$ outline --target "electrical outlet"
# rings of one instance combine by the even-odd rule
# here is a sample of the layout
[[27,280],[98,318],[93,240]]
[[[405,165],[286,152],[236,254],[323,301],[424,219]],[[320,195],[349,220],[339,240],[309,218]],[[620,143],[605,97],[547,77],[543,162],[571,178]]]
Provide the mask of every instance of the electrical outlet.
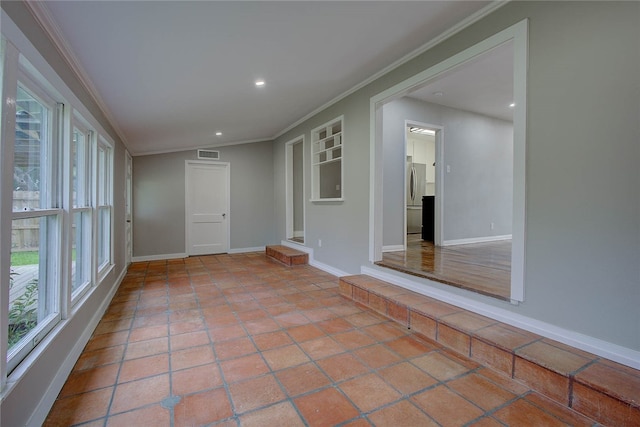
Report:
[[496,223],[492,222],[490,224],[490,229],[493,230],[494,230],[495,226],[495,224]]
[[320,239],[318,239],[318,247],[322,247],[322,240]]
[[451,168],[450,165],[446,165],[446,172],[449,173],[451,172]]

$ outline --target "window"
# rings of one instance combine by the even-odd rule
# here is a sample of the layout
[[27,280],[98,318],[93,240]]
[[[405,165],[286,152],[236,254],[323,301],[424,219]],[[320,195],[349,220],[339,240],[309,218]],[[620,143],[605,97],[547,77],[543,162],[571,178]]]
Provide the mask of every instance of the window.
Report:
[[96,183],[97,185],[96,191],[97,225],[97,253],[98,271],[103,272],[105,268],[111,264],[111,237],[112,197],[111,192],[112,184],[111,175],[112,151],[110,146],[102,138],[98,144],[97,153]]
[[13,144],[13,181],[10,278],[10,292],[8,304],[8,368],[12,369],[41,339],[55,324],[60,318],[59,290],[61,285],[60,268],[62,210],[60,209],[59,150],[58,125],[59,119],[56,104],[46,97],[35,84],[24,77],[17,84],[15,108],[16,123]]
[[343,118],[342,116],[311,131],[312,145],[312,201],[341,201],[343,197],[343,164],[342,160],[343,154]]
[[[2,97],[0,125],[15,122],[15,129],[4,128],[0,150],[1,191],[0,203],[1,253],[11,255],[0,257],[0,270],[4,292],[0,293],[0,388],[4,385],[12,371],[37,347],[41,340],[83,303],[83,298],[106,274],[113,261],[112,235],[113,207],[113,146],[101,132],[97,123],[87,112],[83,118],[79,113],[84,107],[66,102],[60,92],[3,36],[0,53],[0,77]],[[63,88],[69,96],[73,96],[69,88]]]
[[71,239],[72,244],[71,251],[71,278],[72,304],[85,292],[92,282],[91,268],[92,252],[91,248],[92,236],[91,177],[91,163],[92,133],[78,124],[74,124],[71,146],[71,156],[72,160],[71,171],[72,176],[71,181],[72,214]]

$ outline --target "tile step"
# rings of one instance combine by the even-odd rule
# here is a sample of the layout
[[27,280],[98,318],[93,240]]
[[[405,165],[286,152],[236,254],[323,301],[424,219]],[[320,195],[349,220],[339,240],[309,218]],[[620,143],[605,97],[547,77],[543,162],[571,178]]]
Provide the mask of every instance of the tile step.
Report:
[[265,252],[268,257],[284,264],[288,266],[300,265],[304,265],[308,264],[308,254],[304,252],[282,245],[274,245],[270,246],[266,246]]
[[542,394],[604,425],[627,426],[640,426],[640,371],[602,358],[532,333],[365,275],[343,276],[339,281],[340,293],[344,296],[398,322],[417,333],[524,384]]

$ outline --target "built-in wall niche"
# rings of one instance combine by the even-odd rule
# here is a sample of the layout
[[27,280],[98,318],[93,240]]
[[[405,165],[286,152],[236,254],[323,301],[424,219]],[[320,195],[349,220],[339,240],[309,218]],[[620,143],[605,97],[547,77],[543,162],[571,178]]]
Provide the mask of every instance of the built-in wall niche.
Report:
[[311,134],[312,174],[312,201],[343,201],[343,147],[344,143],[343,136],[343,117],[341,116],[312,130]]

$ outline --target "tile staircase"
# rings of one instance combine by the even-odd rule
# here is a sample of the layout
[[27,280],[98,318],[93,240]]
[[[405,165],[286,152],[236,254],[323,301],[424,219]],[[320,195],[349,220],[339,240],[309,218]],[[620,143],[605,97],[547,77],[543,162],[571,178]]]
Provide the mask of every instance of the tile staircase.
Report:
[[344,296],[398,322],[417,333],[518,381],[554,400],[605,425],[626,426],[640,426],[640,371],[602,358],[543,337],[442,302],[365,275],[353,275],[339,278],[340,293]]
[[304,265],[308,264],[308,254],[304,252],[282,245],[275,245],[271,246],[266,246],[265,250],[267,257],[275,260],[288,266],[300,265]]

